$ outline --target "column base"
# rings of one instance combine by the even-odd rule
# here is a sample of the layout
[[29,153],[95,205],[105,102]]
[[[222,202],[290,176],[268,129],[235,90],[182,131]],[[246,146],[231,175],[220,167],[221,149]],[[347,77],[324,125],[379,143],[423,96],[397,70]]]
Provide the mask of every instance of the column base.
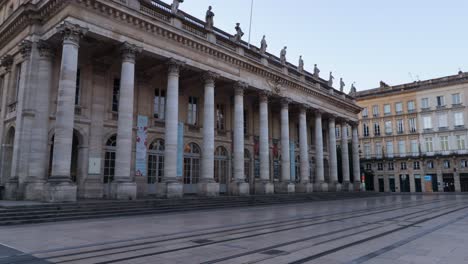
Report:
[[56,182],[52,181],[49,181],[45,186],[45,201],[54,203],[61,202],[76,202],[77,198],[77,186],[74,184],[70,182],[64,182],[60,181]]
[[353,183],[349,182],[343,182],[342,191],[347,192],[352,192],[354,191],[354,187]]
[[198,183],[198,195],[203,196],[211,197],[215,197],[219,196],[220,188],[220,187],[219,183],[212,181],[214,182],[209,181],[211,182],[202,182]]
[[275,193],[295,193],[295,183],[285,182],[274,183]]
[[11,179],[7,182],[5,184],[4,199],[7,200],[18,200],[19,187],[19,183],[17,178],[13,179]]
[[104,187],[101,179],[89,179],[89,178],[85,181],[82,192],[81,189],[79,195],[81,198],[88,199],[102,199],[104,194],[103,193],[103,189]]
[[356,192],[360,192],[362,187],[362,184],[359,182],[355,182],[353,183],[354,191]]
[[328,183],[324,182],[318,182],[320,183],[315,183],[314,186],[314,191],[319,192],[328,192],[329,190],[329,188]]
[[312,193],[313,191],[313,184],[309,182],[305,182],[307,183],[300,183],[296,184],[295,191],[296,189],[296,193]]
[[38,180],[34,181],[30,181],[26,182],[25,187],[25,195],[24,199],[26,200],[35,201],[43,201],[44,199],[44,195],[46,188],[46,182],[43,180]]
[[175,181],[169,181],[165,182],[161,182],[159,185],[158,183],[157,195],[158,197],[171,198],[182,198],[183,196],[183,186],[184,185],[179,182]]
[[265,195],[270,194],[274,194],[274,189],[275,191],[274,184],[268,181],[265,182],[259,181],[255,183],[255,194]]
[[250,195],[250,184],[243,181],[235,182],[236,181],[232,182],[231,182],[229,186],[229,192],[231,195],[238,196],[246,196]]
[[137,192],[137,186],[135,182],[113,182],[111,186],[111,196],[113,199],[120,200],[136,200]]
[[337,192],[341,192],[343,188],[342,184],[338,182],[337,182],[330,184],[329,191]]

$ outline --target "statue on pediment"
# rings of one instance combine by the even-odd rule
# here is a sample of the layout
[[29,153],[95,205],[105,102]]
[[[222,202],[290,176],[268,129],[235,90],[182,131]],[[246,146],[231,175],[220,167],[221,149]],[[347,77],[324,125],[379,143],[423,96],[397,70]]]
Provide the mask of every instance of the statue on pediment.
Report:
[[352,95],[356,93],[357,91],[357,90],[354,84],[356,83],[354,81],[351,86],[351,88],[349,94]]
[[281,50],[280,55],[280,61],[282,65],[286,65],[286,60],[287,48],[286,46]]
[[318,64],[314,64],[314,71],[313,75],[314,77],[319,78],[319,75],[320,71],[317,65]]
[[240,42],[242,37],[244,34],[244,33],[241,28],[240,25],[240,23],[236,23],[236,28],[235,26],[236,34],[234,36],[234,41],[239,42]]
[[264,34],[263,37],[261,41],[260,54],[264,55],[266,52],[267,46],[268,46],[266,41],[266,37]]
[[304,62],[302,58],[302,54],[299,58],[298,66],[298,70],[301,74],[304,70]]
[[333,83],[334,77],[331,71],[330,72],[329,77],[328,86],[333,87]]
[[209,31],[213,30],[214,26],[214,17],[215,15],[213,11],[212,10],[212,6],[209,6],[207,11],[206,14],[206,20],[205,29],[209,30]]
[[340,91],[343,92],[344,90],[345,84],[342,77],[341,79],[340,77]]
[[178,13],[180,3],[182,3],[185,1],[183,0],[173,0],[173,2],[171,6],[171,11],[173,15],[174,13],[174,15]]

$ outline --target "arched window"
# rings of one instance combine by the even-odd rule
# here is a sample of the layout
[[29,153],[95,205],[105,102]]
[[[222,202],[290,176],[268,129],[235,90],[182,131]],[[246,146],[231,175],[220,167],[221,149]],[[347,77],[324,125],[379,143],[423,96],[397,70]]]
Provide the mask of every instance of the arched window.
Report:
[[104,169],[104,177],[103,179],[105,184],[110,183],[114,180],[115,172],[116,149],[117,141],[117,137],[116,135],[112,135],[107,141],[105,147]]
[[228,155],[227,151],[224,147],[220,146],[221,147],[216,148],[214,155],[214,177],[215,181],[221,184],[225,184],[227,183],[228,175]]
[[164,144],[164,140],[160,139],[156,139],[156,140],[152,142],[149,146],[148,157],[148,184],[154,184],[157,182],[161,182],[162,178],[164,174],[164,151],[165,149]]
[[198,145],[194,143],[190,143],[185,146],[184,153],[184,184],[197,184],[199,180],[200,170],[200,161],[201,153],[200,149]]
[[250,152],[246,149],[244,151],[244,169],[245,179],[248,181],[250,181],[251,175],[251,156]]

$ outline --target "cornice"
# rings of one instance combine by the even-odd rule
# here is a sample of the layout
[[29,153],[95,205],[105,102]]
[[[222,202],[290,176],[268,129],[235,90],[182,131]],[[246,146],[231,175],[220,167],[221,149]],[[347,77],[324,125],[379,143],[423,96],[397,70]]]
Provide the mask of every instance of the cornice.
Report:
[[14,33],[21,30],[31,23],[28,18],[40,16],[43,22],[72,2],[86,9],[91,9],[109,18],[130,24],[135,27],[168,40],[179,43],[187,48],[193,49],[200,53],[213,57],[224,62],[238,67],[269,80],[280,80],[284,86],[290,89],[294,89],[311,96],[327,102],[332,105],[355,114],[359,113],[361,109],[359,106],[332,96],[327,92],[318,90],[313,82],[307,87],[303,81],[296,80],[290,76],[286,76],[279,70],[272,68],[268,68],[260,63],[244,57],[228,49],[221,46],[216,46],[204,39],[198,38],[190,33],[177,28],[167,28],[158,24],[162,23],[172,27],[167,20],[162,19],[142,13],[134,14],[135,10],[122,11],[122,5],[119,5],[120,9],[112,6],[113,2],[102,2],[98,0],[51,0],[35,10],[29,8],[28,12],[24,12],[5,28],[0,28],[0,47],[5,45],[8,40],[13,37]]

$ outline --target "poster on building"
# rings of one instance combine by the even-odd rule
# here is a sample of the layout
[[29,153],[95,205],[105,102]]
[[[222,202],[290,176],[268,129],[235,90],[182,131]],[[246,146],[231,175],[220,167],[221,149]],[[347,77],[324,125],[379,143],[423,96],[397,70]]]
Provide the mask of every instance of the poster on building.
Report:
[[135,169],[136,171],[135,176],[147,176],[147,165],[146,163],[147,145],[148,119],[147,116],[138,115],[137,125],[136,146],[136,160]]
[[290,178],[291,182],[295,182],[296,180],[296,174],[295,153],[295,144],[294,142],[290,142]]
[[184,140],[183,142],[184,136],[184,124],[183,122],[179,122],[178,126],[177,143],[177,177],[182,177],[183,175],[183,164],[184,146]]

